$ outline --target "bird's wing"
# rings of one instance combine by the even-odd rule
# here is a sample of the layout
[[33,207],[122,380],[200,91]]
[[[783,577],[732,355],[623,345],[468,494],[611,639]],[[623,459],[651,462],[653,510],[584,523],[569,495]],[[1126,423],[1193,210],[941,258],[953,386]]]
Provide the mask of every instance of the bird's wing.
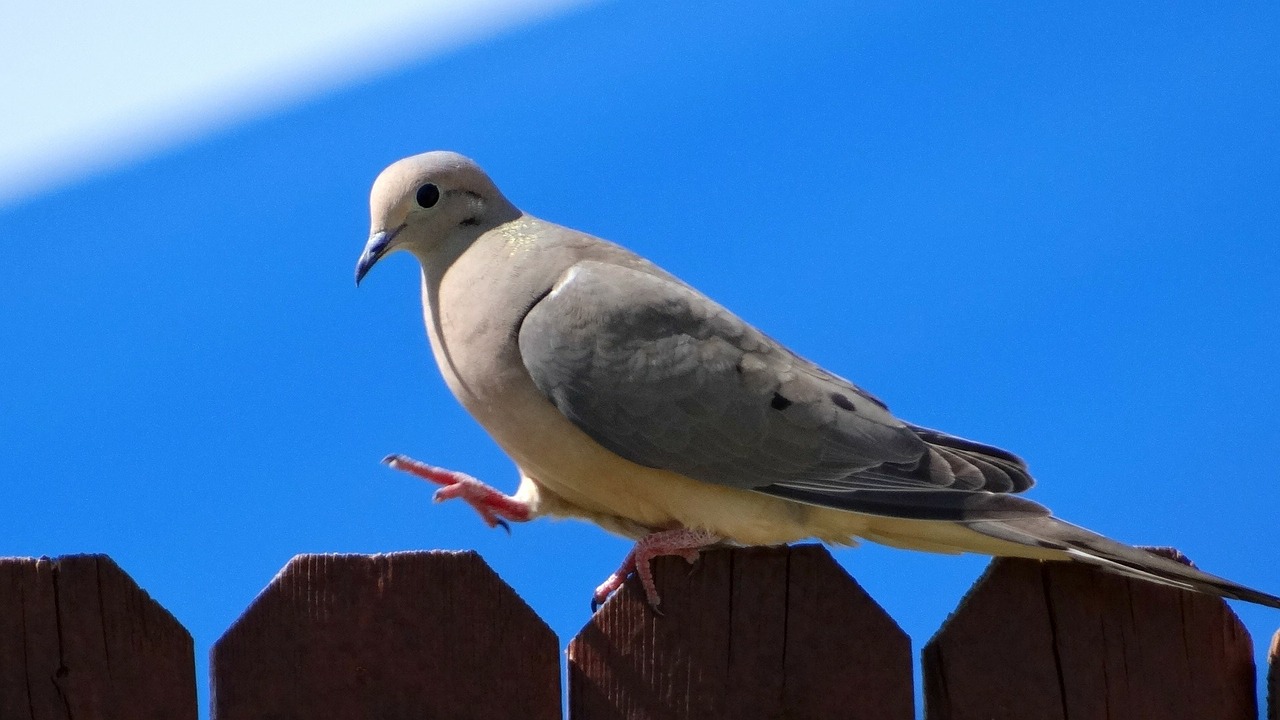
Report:
[[704,296],[668,276],[604,262],[583,261],[571,266],[547,295],[531,307],[517,330],[522,361],[536,385],[566,417],[608,450],[637,464],[673,471],[700,481],[758,491],[810,504],[913,519],[969,520],[1046,515],[1041,505],[1010,495],[1032,484],[1021,461],[1004,451],[903,423],[869,393],[799,357]]

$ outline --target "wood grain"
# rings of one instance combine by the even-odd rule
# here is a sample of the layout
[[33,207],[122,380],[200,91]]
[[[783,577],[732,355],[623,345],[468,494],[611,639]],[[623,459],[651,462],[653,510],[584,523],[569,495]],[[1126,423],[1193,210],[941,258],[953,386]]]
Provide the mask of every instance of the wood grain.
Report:
[[313,718],[401,720],[428,718],[561,718],[559,644],[552,630],[474,553],[433,551],[371,555],[306,555],[294,557],[215,645],[212,658],[214,720]]
[[1240,621],[1221,599],[1107,574],[1083,565],[1004,559],[996,560],[924,650],[926,717],[932,720],[989,720],[1035,718],[1066,720],[1122,718],[1133,720],[1251,720],[1257,716],[1251,640]]
[[0,558],[0,719],[146,720],[195,720],[197,715],[192,637],[168,612],[149,597],[109,558],[99,555],[80,555],[55,558]]
[[575,720],[695,718],[703,720],[746,718],[873,718],[891,720],[913,718],[912,663],[909,638],[820,546],[708,550],[693,566],[674,556],[655,561],[657,584],[663,599],[660,616],[649,607],[634,577],[596,615],[568,646],[570,717]]

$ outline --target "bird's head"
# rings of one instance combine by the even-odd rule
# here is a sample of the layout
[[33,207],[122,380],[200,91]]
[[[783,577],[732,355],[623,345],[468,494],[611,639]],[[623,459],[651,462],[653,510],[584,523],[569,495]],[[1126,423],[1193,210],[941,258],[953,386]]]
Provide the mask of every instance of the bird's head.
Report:
[[382,171],[375,181],[370,195],[371,229],[369,238],[356,266],[355,277],[357,286],[367,272],[383,257],[397,250],[410,250],[421,260],[453,244],[469,242],[490,228],[519,216],[519,212],[502,195],[486,174],[472,160],[452,152],[434,151],[399,160]]

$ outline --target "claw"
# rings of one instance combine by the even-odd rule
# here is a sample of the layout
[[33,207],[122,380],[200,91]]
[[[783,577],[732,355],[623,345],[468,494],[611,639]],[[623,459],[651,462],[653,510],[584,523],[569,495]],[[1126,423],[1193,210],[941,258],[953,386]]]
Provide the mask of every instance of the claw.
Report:
[[628,567],[629,563],[633,564],[633,557],[634,553],[630,553],[620,569],[609,576],[592,594],[591,605],[593,613],[607,601],[623,584],[631,571]]
[[619,569],[595,590],[592,600],[593,611],[622,586],[625,580],[633,573],[638,577],[649,605],[656,615],[663,616],[659,608],[661,601],[654,582],[650,563],[654,558],[665,555],[677,555],[692,564],[696,561],[702,548],[719,542],[722,538],[708,531],[679,529],[652,532],[638,541],[626,557]]

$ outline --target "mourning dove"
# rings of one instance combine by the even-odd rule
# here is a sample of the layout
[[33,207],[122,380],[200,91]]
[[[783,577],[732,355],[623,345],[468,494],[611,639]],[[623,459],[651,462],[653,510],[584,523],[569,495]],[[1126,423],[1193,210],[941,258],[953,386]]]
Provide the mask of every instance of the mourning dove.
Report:
[[473,161],[452,152],[430,152],[398,161],[379,174],[371,191],[371,234],[356,267],[357,284],[381,257],[405,249],[419,260],[425,324],[435,358],[450,390],[517,464],[521,480],[515,496],[507,496],[471,477],[393,454],[387,463],[442,485],[435,499],[461,497],[492,526],[544,515],[583,518],[638,542],[623,564],[592,596],[601,602],[634,570],[654,607],[659,601],[648,565],[654,556],[674,554],[693,560],[700,549],[714,544],[779,545],[807,539],[850,546],[860,538],[901,548],[1079,562],[1165,585],[1280,607],[1280,598],[1210,575],[1169,557],[1119,543],[1053,517],[1046,508],[1019,495],[1034,483],[1023,461],[1007,451],[900,421],[870,393],[800,357],[655,264],[613,243],[530,216],[517,209]]

